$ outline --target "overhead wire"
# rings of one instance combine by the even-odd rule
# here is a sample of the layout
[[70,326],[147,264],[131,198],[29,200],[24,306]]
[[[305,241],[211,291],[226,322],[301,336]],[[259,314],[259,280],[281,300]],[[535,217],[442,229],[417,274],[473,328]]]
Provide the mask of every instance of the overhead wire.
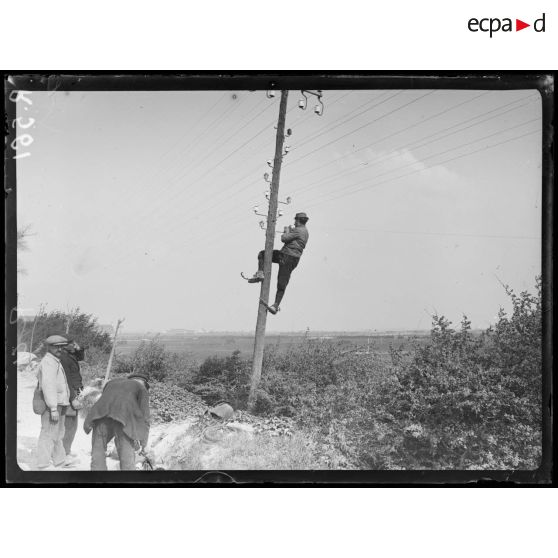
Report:
[[[195,184],[208,174],[216,169],[220,163],[210,168],[202,177],[197,178],[184,190],[180,190],[176,195],[172,195],[165,200],[159,200],[156,206],[152,210],[150,214],[151,218],[157,217],[162,211],[164,212],[166,204],[180,197],[194,188]],[[189,169],[180,175],[177,175],[172,181],[175,185],[191,173]],[[258,117],[274,105],[268,104],[266,107],[246,123],[245,127],[251,123]],[[259,135],[257,134],[248,140],[251,141]],[[217,149],[209,154],[215,153]],[[219,146],[222,147],[223,143]]]
[[[220,102],[224,100],[227,96],[227,92],[224,92],[210,108],[200,116],[193,125],[187,127],[187,131],[182,134],[179,139],[175,141],[171,147],[159,157],[159,163],[171,152],[177,149],[180,145],[182,141],[186,138],[188,134],[192,132],[197,126],[205,117],[207,115],[212,113]],[[186,148],[187,150],[191,148],[194,144],[194,139],[191,140]],[[181,157],[183,157],[185,153],[181,153]]]
[[[341,100],[349,95],[352,91],[343,94],[335,99],[330,104],[330,106]],[[214,203],[212,207],[219,205],[225,201],[223,198],[223,200],[219,200],[215,205]],[[238,193],[234,192],[233,192],[226,197],[228,198],[233,197]],[[292,107],[286,112],[289,113],[296,108],[295,107]],[[312,115],[305,115],[307,116],[302,119],[305,120]],[[255,170],[262,165],[260,164],[259,164],[253,169]],[[241,188],[241,190],[243,190],[250,185],[246,185],[245,187]],[[252,174],[250,173],[245,177],[248,177]],[[198,215],[201,214],[201,211],[198,211]],[[241,148],[238,148],[234,151],[237,151]],[[255,136],[250,139],[255,139]],[[237,183],[239,182],[241,181],[237,181]],[[211,210],[211,208],[208,209]],[[262,132],[264,131],[263,129]],[[222,160],[221,163],[223,162]]]
[[[398,148],[400,149],[407,149],[411,147],[415,150],[436,142],[458,133],[476,126],[482,125],[491,120],[499,117],[509,112],[514,111],[523,106],[527,106],[529,102],[516,106],[485,119],[479,122],[473,123],[465,126],[466,123],[475,120],[484,115],[490,114],[505,107],[500,107],[487,112],[428,135]],[[399,152],[395,152],[391,154],[373,161],[369,161],[361,164],[367,167],[365,170],[362,166],[355,169],[343,169],[336,174],[330,175],[326,178],[317,180],[305,186],[296,192],[299,194],[307,192],[336,178],[343,176],[347,176],[356,172],[368,170],[372,167],[398,156]],[[381,140],[377,140],[359,150],[367,149],[376,144]],[[439,134],[456,128],[458,129],[440,136]],[[353,152],[336,160],[341,160],[354,154]],[[434,138],[429,141],[423,142],[424,139]],[[515,101],[509,104],[515,104],[519,101]],[[405,130],[399,130],[400,133]],[[315,170],[319,170],[318,166]]]
[[[424,160],[439,156],[447,153],[478,142],[501,134],[533,122],[537,121],[539,119],[532,119],[527,121],[513,126],[476,139],[470,142],[464,143],[444,151],[437,153],[431,155],[422,159]],[[374,180],[379,177],[383,176],[392,172],[398,172],[406,167],[411,166],[417,164],[417,162],[412,162],[412,163],[398,167],[387,172],[372,177],[367,178],[366,181],[370,180]],[[401,176],[402,177],[415,173],[423,169],[418,169],[418,171],[414,171]],[[365,181],[360,181],[355,184],[349,185],[347,189],[359,184]],[[322,204],[320,203],[316,204],[310,204],[308,207],[312,208]],[[338,197],[343,197],[343,195],[323,201],[331,201],[331,199],[338,199]],[[454,160],[461,157],[460,155],[459,157],[453,158],[447,161]],[[381,183],[392,181],[389,179],[386,181],[382,181]],[[467,153],[462,155],[467,156]],[[399,178],[398,176],[393,179]],[[494,145],[500,145],[499,143]]]
[[[231,137],[229,136],[219,143],[218,146],[211,150],[207,150],[205,157],[198,160],[193,166],[189,167],[183,172],[176,175],[172,181],[176,183],[192,173],[204,161],[210,156],[217,152],[219,148],[221,148],[228,139],[241,131],[249,125],[262,114],[274,106],[273,104],[267,103],[265,107],[246,122],[244,125],[237,129],[235,127],[237,123],[233,123],[233,127],[234,131]],[[257,106],[258,107],[268,100],[264,97]]]
[[[167,149],[158,159],[160,168],[162,160],[171,152],[177,149],[187,136],[190,133],[195,129],[197,125],[203,121],[205,117],[210,115],[215,109],[226,97],[226,92],[224,92],[211,107],[204,112],[202,114],[196,121],[194,125],[188,127],[188,131],[181,135],[179,139],[174,142],[172,146]],[[147,177],[145,177],[139,189],[151,182],[159,173],[159,177],[162,172],[166,172],[174,165],[170,164],[162,169],[155,168],[151,174]],[[186,153],[195,145],[195,138],[187,144]],[[143,201],[141,197],[136,197],[136,201]],[[143,194],[150,192],[152,190],[144,190]],[[210,128],[215,121],[208,125]],[[181,156],[185,156],[183,152]]]
[[[500,238],[519,239],[540,240],[539,237],[501,235],[479,235],[464,233],[431,233],[425,232],[407,233],[399,231],[376,231],[379,232],[386,232],[396,234],[436,234],[450,236],[472,236],[487,238]],[[471,152],[459,155],[443,161],[441,163],[446,163],[469,156],[484,150],[494,148],[499,146],[540,132],[540,130],[534,130],[523,134],[507,139]],[[410,175],[422,172],[432,167],[424,167],[426,168],[417,169],[403,175],[395,177],[370,185],[370,187],[376,187]],[[328,202],[346,196],[343,195],[321,201],[308,207],[311,209]],[[227,238],[231,238],[237,236],[244,231],[241,230],[236,232],[227,231]],[[346,193],[347,196],[359,191]],[[212,238],[213,241],[220,239],[218,238]],[[361,190],[367,189],[363,187]]]
[[[186,189],[170,195],[162,196],[158,193],[159,198],[155,204],[152,204],[147,207],[131,221],[129,220],[124,222],[125,227],[120,227],[121,231],[116,231],[117,235],[111,234],[113,239],[117,238],[118,233],[125,234],[130,227],[138,224],[147,219],[152,224],[154,218],[160,215],[164,215],[164,210],[161,214],[161,210],[168,206],[168,204],[179,197],[185,194],[190,189]],[[190,186],[193,187],[194,183]]]
[[[186,151],[180,154],[180,162],[184,161],[187,155],[197,148],[200,148],[201,143],[201,139],[208,135],[210,131],[212,131],[229,118],[240,107],[242,103],[235,103],[235,107],[231,110],[228,106],[225,106],[221,114],[217,114],[213,121],[205,127],[201,133],[193,138]],[[225,97],[228,96],[229,91],[224,93]],[[256,107],[260,106],[261,102],[256,105]],[[210,137],[210,142],[212,141]]]
[[[386,92],[379,95],[368,102],[363,104],[347,114],[319,128],[318,131],[300,143],[293,146],[292,150],[295,151],[325,134],[326,133],[331,133],[331,131],[370,111],[393,98],[403,93],[399,91],[394,94],[390,95]],[[359,110],[372,103],[384,96],[388,97],[364,110]],[[350,118],[346,118],[358,110],[359,112]],[[328,110],[331,106],[331,103],[328,103]],[[346,94],[343,98],[347,96]]]
[[[235,107],[231,110],[228,106],[222,107],[225,109],[215,117],[208,125],[204,127],[201,133],[193,135],[192,139],[185,151],[178,154],[174,164],[164,169],[166,171],[173,169],[173,174],[165,180],[165,184],[167,187],[173,184],[183,171],[183,167],[187,164],[188,156],[193,153],[196,149],[203,149],[203,140],[209,133],[217,128],[224,122],[230,119],[231,115],[242,106],[242,102],[235,103]],[[228,95],[225,92],[223,99]],[[212,141],[210,137],[209,141]]]
[[[240,146],[235,149],[233,153],[229,154],[226,158],[222,160],[214,166],[211,170],[215,170],[216,167],[223,163],[225,159],[228,159],[231,155],[235,153],[255,139],[264,132],[269,130],[269,123],[264,127],[259,132],[252,136]],[[184,191],[180,191],[174,196],[169,200],[167,200],[167,203],[172,200],[176,199],[185,193]],[[152,229],[154,227],[149,227]]]
[[[146,178],[142,181],[142,185],[138,187],[133,184],[134,191],[140,193],[134,195],[130,194],[129,199],[130,203],[136,207],[142,207],[145,203],[149,196],[156,189],[145,187],[154,179],[158,172],[161,173],[161,170],[156,169]],[[209,115],[222,100],[226,98],[227,93],[225,91],[211,107],[200,116],[195,125],[189,128],[190,132]],[[117,236],[120,231],[124,229],[127,223],[119,222],[117,227],[110,232],[108,236],[114,238]],[[185,138],[187,134],[183,134],[175,143],[171,148],[167,149],[163,156],[176,149]],[[188,145],[186,149],[188,151],[195,144],[195,137]],[[158,191],[157,191],[156,195],[160,195]],[[162,172],[166,172],[164,168]]]
[[[236,230],[231,230],[227,228],[224,235],[215,235],[211,238],[203,237],[203,244],[206,254],[212,246],[217,242],[223,243],[224,237],[229,241],[246,232],[242,229]],[[191,253],[194,245],[191,238],[190,242],[181,247],[180,246],[181,253],[181,257],[184,257]],[[533,131],[503,142],[489,146],[488,148],[496,147],[498,145],[524,137],[534,133],[537,131]],[[467,153],[443,162],[446,162],[473,154],[471,153]],[[395,178],[383,181],[384,184],[403,177],[393,177]],[[427,169],[419,169],[408,174],[412,174],[416,172],[420,172]],[[263,241],[263,237],[264,231],[262,231],[262,243]]]
[[[450,151],[456,149],[456,148],[454,148],[450,150],[447,150],[441,153],[442,154]],[[391,169],[393,170],[389,172],[395,172],[399,169]],[[489,136],[485,136],[485,138],[493,135],[495,134],[490,134]],[[398,107],[400,108],[395,110],[398,110],[404,107]],[[462,147],[464,146],[462,145],[460,146],[457,147],[457,148]],[[421,141],[425,138],[420,138],[422,139],[418,141]],[[398,177],[394,177],[394,179],[400,178]],[[350,185],[350,187],[354,187],[354,185]],[[229,236],[229,234],[227,231],[227,236]],[[466,154],[462,155],[464,156],[468,155]],[[374,177],[372,178],[378,178],[376,177],[378,176]],[[401,178],[404,176],[405,176],[404,174]],[[360,182],[356,184],[360,184]],[[427,95],[422,96],[423,97]],[[498,107],[501,108],[503,107]],[[474,140],[477,141],[479,140]],[[378,175],[381,176],[383,175]],[[450,110],[449,108],[448,110]],[[394,112],[393,110],[392,112]],[[512,128],[514,128],[513,126]],[[499,133],[498,131],[497,133]],[[440,155],[439,153],[438,155]],[[419,170],[421,170],[420,168]],[[413,172],[415,172],[414,170]],[[390,178],[389,180],[391,180]],[[222,228],[221,230],[223,230]],[[240,234],[240,231],[239,232]]]
[[[469,142],[442,152],[437,154],[434,154],[434,156],[438,156],[473,143],[475,143],[483,139],[485,139],[512,129],[516,128],[518,126],[514,126],[503,131],[499,131],[493,134],[489,134],[488,136],[484,136],[483,138],[477,139],[472,142]],[[372,178],[374,179],[385,174],[387,174],[390,172],[396,172],[400,170],[405,167],[399,167],[395,169],[392,169],[386,173],[381,174],[374,177]],[[523,123],[519,125],[523,125],[525,123]],[[422,139],[418,141],[422,141],[423,137]],[[360,184],[360,181],[359,183],[356,184]],[[352,186],[351,184],[349,187]],[[405,165],[408,166],[410,165]]]
[[[207,211],[213,210],[214,208],[235,196],[257,182],[261,181],[261,177],[247,184],[238,190],[234,191],[224,198],[219,200],[208,208],[207,207]],[[246,175],[239,180],[235,182],[232,186],[237,184],[249,176],[258,169],[262,167],[261,162],[257,166]],[[350,91],[334,99],[329,105],[330,107],[341,100],[349,95],[353,91]],[[298,124],[303,121],[314,115],[308,113]],[[291,107],[287,112],[287,114],[291,113],[294,110],[296,110],[295,107]],[[200,211],[198,214],[202,213]]]
[[[252,137],[249,141],[246,142],[238,148],[236,149],[226,157],[222,160],[214,167],[210,169],[203,175],[197,179],[198,181],[207,176],[210,172],[214,172],[216,167],[217,167],[222,163],[227,160],[233,155],[237,152],[248,143],[254,139],[256,138]],[[351,120],[355,117],[371,110],[387,101],[388,101],[402,93],[402,91],[400,91],[388,96],[388,97],[380,102],[375,104],[374,106],[367,109],[363,111],[361,111],[356,115],[349,119],[347,120]],[[409,102],[389,113],[388,114],[395,112],[401,108],[403,108],[409,104],[411,104],[416,101],[414,100],[410,102]],[[180,191],[176,196],[171,196],[170,200],[166,200],[166,202],[172,201],[177,199],[177,198],[181,196],[181,195]],[[417,100],[429,94],[431,94],[431,92],[430,92],[418,98]],[[260,132],[261,133],[256,135],[256,137],[262,133],[266,130],[264,129]],[[153,217],[153,212],[151,212],[150,217],[151,220]],[[379,119],[374,119],[372,123],[378,120]],[[341,97],[343,97],[347,96],[347,94],[346,94]],[[159,207],[161,204],[161,202],[159,202]],[[380,120],[383,117],[379,117]],[[361,128],[357,128],[357,130],[359,129]],[[367,123],[365,126],[368,125]]]
[[[230,192],[226,197],[220,199],[209,207],[198,211],[197,216],[201,215],[202,211],[212,211],[216,206],[220,205],[229,199],[237,195],[242,191],[246,190],[249,186],[261,180],[262,179],[257,179],[239,189],[240,190]],[[259,162],[258,165],[251,171],[233,184],[228,186],[230,190],[230,188],[235,185],[239,183],[243,180],[248,177],[259,168],[263,165]],[[333,100],[330,104],[330,106],[334,104],[347,96],[350,92],[343,95]],[[288,114],[297,109],[293,106],[287,111],[287,115]],[[313,115],[311,114],[309,115],[307,114],[302,121],[299,121],[299,124]],[[188,214],[183,217],[190,217],[190,215]],[[235,151],[239,151],[238,147]],[[253,136],[251,140],[255,139]],[[210,170],[215,170],[215,166],[214,168]],[[195,215],[194,218],[198,218]],[[179,222],[178,224],[175,226],[179,226]],[[262,130],[262,132],[266,130]]]
[[[472,98],[468,99],[431,116],[417,122],[413,124],[400,129],[358,149],[352,151],[346,155],[332,159],[332,160],[292,177],[293,180],[297,180],[318,170],[322,170],[326,167],[346,158],[362,151],[384,140],[409,130],[426,122],[434,119],[461,106],[474,101],[482,96],[486,95],[490,92],[484,92]],[[450,126],[451,129],[454,126]]]
[[[432,235],[437,236],[449,236],[464,237],[487,238],[509,239],[530,240],[540,240],[540,237],[521,235],[492,235],[469,233],[454,233],[450,232],[444,233],[439,232],[417,231],[396,231],[382,230],[360,229],[354,228],[352,229],[339,229],[342,230],[348,230],[394,234]],[[539,130],[534,130],[479,149],[474,151],[459,155],[450,159],[443,161],[445,163],[465,157],[469,156],[485,149],[490,149],[528,136],[540,132]],[[241,230],[232,232],[229,230],[226,235],[229,240],[245,232]],[[399,177],[395,177],[382,182],[385,183],[390,182],[399,178],[423,171],[428,169],[423,168]],[[215,241],[222,240],[220,237],[216,237],[203,244],[206,247],[211,246]]]
[[[245,186],[246,188],[260,181],[260,179],[259,178],[254,180]],[[371,110],[377,106],[376,104],[374,107],[370,107],[370,108],[358,114],[362,114]],[[392,95],[387,99],[384,100],[389,100],[397,95],[402,92],[395,93],[397,94]],[[337,99],[333,102],[336,102],[347,96],[347,93],[340,98]],[[247,177],[249,175],[246,175],[243,179]],[[287,112],[289,112],[294,109],[291,109]],[[259,168],[262,165],[258,165]],[[332,103],[330,103],[330,107]],[[358,107],[361,108],[363,107]]]
[[541,240],[541,236],[511,235],[499,235],[489,234],[467,233],[440,232],[436,231],[400,231],[380,229],[352,228],[336,228],[337,231],[382,233],[408,235],[420,235],[449,237],[460,237],[483,238],[505,239],[524,240]]
[[[231,127],[232,131],[232,134],[221,138],[221,142],[217,143],[214,149],[207,152],[205,156],[198,160],[196,164],[192,167],[187,170],[191,172],[194,170],[209,157],[215,153],[226,143],[234,136],[238,134],[249,125],[262,114],[266,111],[270,109],[273,105],[267,104],[262,111],[259,112],[250,119],[244,123],[245,124],[238,128],[238,124],[234,122]],[[255,108],[267,101],[264,97],[258,104]],[[182,178],[186,175],[183,175],[179,178]]]
[[[210,173],[213,172],[221,165],[233,155],[245,147],[266,131],[269,131],[269,123],[257,133],[251,137],[238,147],[231,153],[210,169],[209,169],[202,176],[197,178],[196,180],[199,181]],[[192,214],[187,212],[183,216],[181,221],[176,223],[175,227],[179,226],[187,218],[192,218]],[[201,215],[203,210],[199,208],[195,210],[193,217],[194,219]],[[182,195],[182,191],[174,198],[176,199]],[[261,162],[260,164],[257,166],[261,166]]]
[[[165,199],[160,199],[154,208],[160,210],[163,204],[167,204],[172,201],[174,201],[183,194],[184,190],[175,195]],[[149,215],[144,214],[137,217],[133,222],[139,222],[143,219],[149,217],[149,221],[152,223],[154,218],[159,216],[158,214],[153,212],[153,207],[151,205]],[[334,99],[328,106],[331,106],[338,102],[349,95],[353,91],[349,91]],[[246,178],[247,178],[261,166],[260,162],[253,170],[248,173],[239,180],[235,182],[232,186],[236,185]],[[297,125],[309,118],[313,116],[313,114],[307,114],[302,120],[297,123]],[[244,190],[252,184],[257,183],[257,179],[246,186],[240,189]],[[215,171],[219,164],[219,162],[216,166],[212,167],[211,171]],[[288,111],[288,113],[292,112],[296,107],[292,107]],[[218,201],[216,205],[219,205],[223,201]],[[134,224],[127,221],[126,225]],[[265,110],[266,110],[273,105],[268,105]],[[230,197],[235,196],[234,191]],[[236,152],[239,150],[238,148],[234,151]],[[254,135],[251,140],[255,139]],[[265,97],[262,101],[266,101]],[[269,129],[267,125],[265,129]],[[195,180],[200,180],[199,178]],[[226,197],[229,199],[229,196]],[[262,130],[262,132],[266,130]]]
[[[228,186],[229,188],[235,186],[244,180],[248,178],[259,169],[263,167],[263,163],[258,163],[256,166],[252,167],[248,173],[244,175],[233,183]],[[240,191],[244,190],[252,185],[256,184],[261,181],[261,177],[256,178],[249,183],[242,187]],[[331,106],[347,96],[350,92],[336,99],[327,105]],[[302,122],[312,116],[314,115],[310,114],[303,118]],[[287,111],[287,115],[295,109],[293,107]],[[224,201],[226,201],[235,195],[233,192],[232,196],[227,197]],[[298,121],[297,125],[301,123],[299,122]]]
[[[451,237],[484,238],[518,240],[530,240],[541,241],[541,236],[515,235],[497,235],[491,234],[469,233],[442,232],[436,231],[403,231],[380,229],[352,228],[340,228],[336,227],[336,231],[359,232],[365,232],[385,234],[411,235],[416,236],[428,236]],[[244,234],[244,230],[229,232],[226,236],[228,240],[238,237],[240,234]],[[203,244],[205,248],[211,247],[216,240],[222,240],[222,237],[216,237]],[[264,230],[261,235],[265,234]],[[254,258],[254,265],[256,263]]]
[[[469,142],[448,150],[438,153],[437,153],[432,156],[437,156],[442,155],[446,153],[473,143],[477,143],[477,142],[506,132],[529,123],[536,121],[538,119],[534,119],[527,122],[502,130],[475,140],[473,142]],[[410,165],[404,165],[403,167],[399,167],[391,170],[394,172],[396,172]],[[312,208],[317,206],[322,204],[321,203],[316,204],[312,204],[307,207]],[[418,169],[418,171],[413,171],[410,173],[405,174],[407,175],[402,175],[401,177],[407,176],[409,174],[423,170],[424,169]],[[392,179],[387,180],[377,184],[391,181]],[[455,159],[455,158],[451,158],[448,162]],[[372,177],[373,180],[378,177]],[[393,179],[396,179],[400,177],[394,177]],[[348,186],[350,187],[354,186],[354,184]],[[468,154],[463,154],[464,157]],[[205,237],[206,242],[208,237]],[[362,182],[358,182],[357,185],[361,183]],[[338,199],[336,198],[330,198],[333,199]],[[332,201],[330,200],[324,200],[327,201]],[[462,156],[460,156],[456,158],[459,158]],[[343,197],[342,195],[338,197]],[[371,179],[366,179],[369,180]]]
[[[333,197],[321,200],[309,206],[313,208],[335,200],[355,194],[366,189],[372,188],[418,173],[433,167],[434,166],[450,162],[499,146],[536,133],[540,133],[540,130],[534,130],[524,134],[487,146],[453,157],[449,159],[437,162],[429,166],[411,171],[400,176],[393,177],[379,182],[375,182],[364,187],[349,191],[345,194],[337,195]],[[370,181],[370,178],[368,178],[351,185],[347,188],[356,186]],[[473,142],[469,142],[470,144],[479,142],[476,140]],[[538,119],[534,119],[529,122],[538,121]],[[441,155],[440,154],[436,154],[432,156],[432,157]]]
[[433,94],[437,91],[432,90],[412,100],[388,112],[383,114],[369,122],[366,123],[351,131],[346,133],[341,136],[330,141],[325,144],[319,146],[313,150],[294,160],[291,160],[286,164],[291,165],[297,163],[318,151],[334,143],[339,140],[344,138],[389,116],[417,102],[423,98]]

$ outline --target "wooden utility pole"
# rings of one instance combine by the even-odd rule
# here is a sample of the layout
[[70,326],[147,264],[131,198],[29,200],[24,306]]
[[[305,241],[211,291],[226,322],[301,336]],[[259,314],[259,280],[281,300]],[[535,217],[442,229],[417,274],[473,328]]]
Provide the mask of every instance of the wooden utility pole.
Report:
[[[260,299],[269,304],[269,297],[271,278],[272,258],[278,207],[278,197],[280,173],[282,161],[288,90],[281,90],[281,96],[277,129],[275,154],[273,166],[267,222],[264,261],[264,279],[261,285]],[[261,376],[265,339],[265,333],[267,313],[266,307],[258,301],[258,309],[253,358],[251,385],[248,402],[248,409],[253,410],[257,397],[257,392]]]
[[110,355],[103,384],[104,386],[108,382],[113,359],[115,350],[117,337],[119,328],[124,319],[118,319],[117,322]]

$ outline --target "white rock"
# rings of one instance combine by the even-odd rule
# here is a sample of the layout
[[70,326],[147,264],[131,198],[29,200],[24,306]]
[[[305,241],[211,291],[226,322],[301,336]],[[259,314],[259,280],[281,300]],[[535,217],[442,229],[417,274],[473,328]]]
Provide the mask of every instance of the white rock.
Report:
[[17,366],[20,367],[28,366],[30,363],[37,360],[37,356],[32,353],[23,351],[17,353]]
[[250,433],[254,433],[254,429],[253,426],[245,423],[232,422],[227,424],[227,427],[240,432]]
[[189,430],[196,421],[195,419],[191,419],[178,422],[158,425],[151,428],[148,449],[155,459],[157,465],[161,465],[166,468],[175,463],[181,456],[186,455],[189,448],[196,440],[194,433]]

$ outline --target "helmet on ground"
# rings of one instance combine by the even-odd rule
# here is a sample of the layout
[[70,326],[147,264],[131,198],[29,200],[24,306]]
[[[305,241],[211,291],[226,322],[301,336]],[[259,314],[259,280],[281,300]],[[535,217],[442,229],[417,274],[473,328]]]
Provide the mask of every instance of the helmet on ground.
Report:
[[234,409],[229,403],[225,401],[219,402],[208,410],[209,414],[214,418],[224,420],[228,420],[232,418],[234,414]]

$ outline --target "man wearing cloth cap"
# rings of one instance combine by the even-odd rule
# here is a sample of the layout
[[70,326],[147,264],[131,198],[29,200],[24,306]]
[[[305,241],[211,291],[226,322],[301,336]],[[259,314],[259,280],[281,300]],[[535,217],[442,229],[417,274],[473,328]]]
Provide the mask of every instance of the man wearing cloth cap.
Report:
[[[276,314],[280,310],[279,306],[282,300],[292,272],[297,266],[303,251],[308,241],[309,235],[306,224],[309,219],[306,213],[296,213],[294,220],[294,227],[290,226],[284,228],[284,232],[281,236],[281,240],[284,244],[281,250],[273,250],[272,262],[279,264],[275,302],[268,309],[272,314]],[[264,251],[260,251],[258,255],[258,270],[254,276],[247,282],[254,283],[263,281],[264,277],[263,269],[264,265]]]
[[79,346],[73,339],[69,338],[67,345],[63,347],[60,358],[68,383],[70,390],[70,406],[66,409],[65,420],[65,432],[63,440],[63,445],[67,455],[71,455],[71,447],[77,431],[78,421],[78,397],[83,388],[83,384],[79,362],[84,360],[84,349]]
[[148,440],[150,425],[149,392],[148,376],[141,373],[134,373],[125,378],[116,378],[107,383],[99,400],[94,404],[84,422],[84,429],[87,434],[93,430],[92,439],[92,451],[91,470],[107,470],[106,459],[107,444],[114,438],[120,462],[120,470],[135,470],[135,450],[140,448],[145,449]]
[[38,376],[39,384],[47,409],[41,414],[41,429],[37,449],[37,465],[39,469],[49,468],[51,460],[55,467],[73,465],[72,461],[66,458],[66,453],[63,446],[63,440],[65,429],[64,415],[69,404],[70,391],[60,359],[62,349],[67,343],[67,339],[59,335],[51,335],[45,341],[47,352],[41,361]]

